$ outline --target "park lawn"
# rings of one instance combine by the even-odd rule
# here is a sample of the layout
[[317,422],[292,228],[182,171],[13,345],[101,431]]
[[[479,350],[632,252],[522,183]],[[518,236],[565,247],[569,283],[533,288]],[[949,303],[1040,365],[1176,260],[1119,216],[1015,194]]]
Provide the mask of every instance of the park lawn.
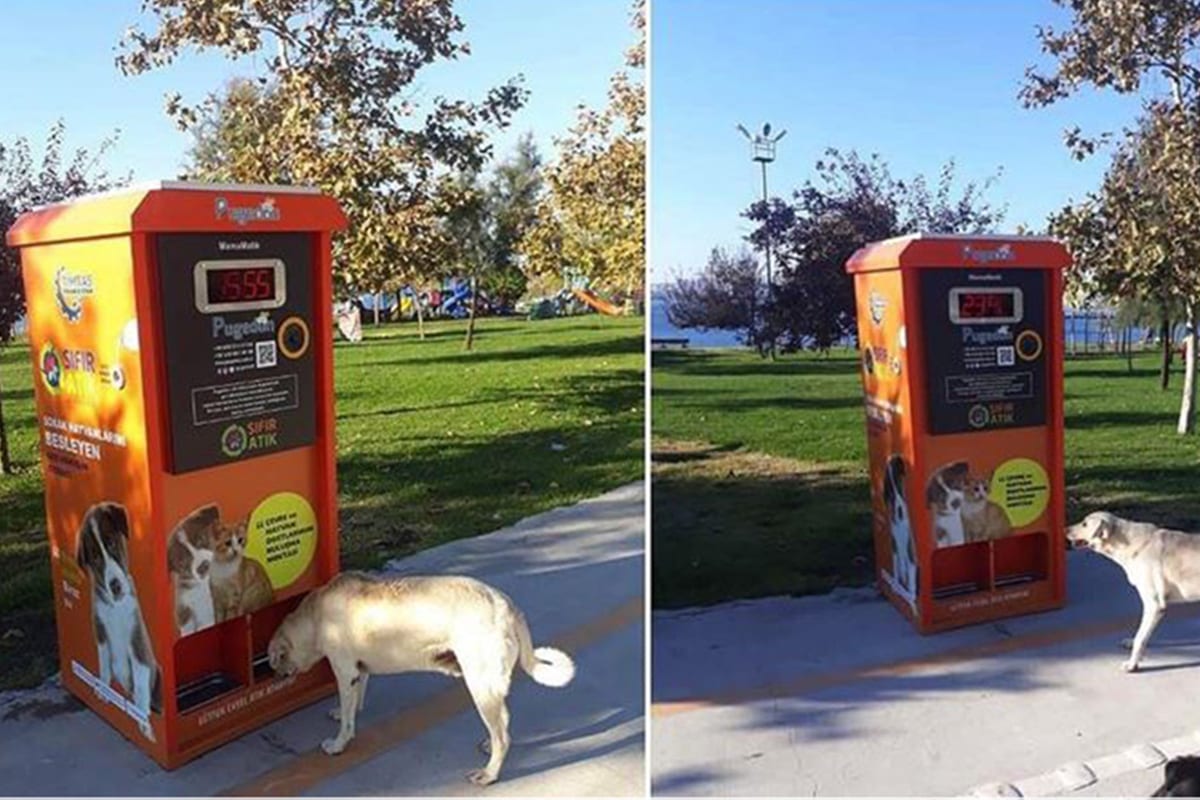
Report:
[[[741,349],[654,353],[652,367],[652,588],[655,607],[672,608],[778,594],[812,594],[871,582],[873,573],[865,433],[857,355],[851,351],[787,356],[773,363]],[[1066,475],[1068,514],[1073,519],[1099,507],[1195,531],[1200,529],[1200,435],[1178,437],[1175,432],[1180,376],[1174,376],[1168,392],[1159,391],[1155,354],[1135,357],[1132,373],[1123,358],[1101,357],[1069,361],[1066,367]]]
[[[414,325],[367,327],[363,343],[335,345],[335,366],[342,563],[346,568],[371,568],[437,544],[490,531],[535,513],[579,501],[644,475],[643,319],[590,316],[542,321],[483,319],[473,353],[462,350],[463,322],[432,322],[426,342],[417,340]],[[0,348],[0,385],[18,474],[0,480],[0,689],[34,685],[57,669],[48,553],[45,535],[28,351],[23,345]]]

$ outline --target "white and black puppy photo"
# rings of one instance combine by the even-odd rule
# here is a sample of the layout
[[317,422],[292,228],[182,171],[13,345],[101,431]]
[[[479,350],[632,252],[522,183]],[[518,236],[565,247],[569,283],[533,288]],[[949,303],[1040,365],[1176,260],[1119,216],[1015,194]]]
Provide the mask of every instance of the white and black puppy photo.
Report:
[[917,589],[918,571],[905,485],[907,468],[901,455],[892,455],[887,462],[883,479],[883,497],[889,513],[889,527],[892,544],[892,576],[906,598],[913,600]]
[[1137,670],[1151,636],[1165,614],[1168,605],[1200,600],[1200,535],[1162,528],[1152,523],[1129,521],[1109,512],[1099,511],[1088,514],[1082,521],[1066,528],[1067,541],[1074,547],[1086,547],[1116,562],[1124,571],[1129,582],[1135,589],[1142,603],[1141,620],[1133,638],[1124,643],[1131,648],[1129,659],[1122,665],[1125,671],[1132,672]]
[[269,665],[282,677],[306,671],[326,657],[336,678],[340,704],[330,713],[340,724],[337,736],[323,740],[322,749],[331,756],[342,752],[354,738],[356,713],[363,708],[369,675],[411,672],[437,672],[463,679],[487,731],[489,759],[483,768],[468,773],[468,780],[485,786],[498,778],[510,744],[507,699],[515,666],[519,665],[535,682],[548,687],[565,687],[576,674],[573,660],[557,648],[534,647],[525,616],[506,594],[474,578],[450,576],[375,577],[361,572],[345,572],[309,595],[282,623],[268,644]]
[[[151,712],[161,713],[161,669],[157,664],[129,567],[128,553],[129,519],[125,507],[112,501],[94,504],[85,515],[78,533],[76,561],[90,576],[93,626],[97,650],[99,680],[106,687],[114,681],[135,704],[145,720]],[[142,733],[151,741],[155,739],[151,726],[146,722],[139,725]]]
[[214,540],[220,514],[217,505],[208,505],[194,511],[178,523],[170,535],[167,550],[168,565],[173,589],[176,626],[180,635],[188,635],[212,626],[216,621],[211,585],[211,570],[215,555]]
[[931,474],[926,487],[926,504],[931,513],[934,539],[936,547],[948,547],[966,544],[966,539],[962,515],[962,510],[965,499],[965,483],[969,469],[967,461],[958,461],[940,467]]

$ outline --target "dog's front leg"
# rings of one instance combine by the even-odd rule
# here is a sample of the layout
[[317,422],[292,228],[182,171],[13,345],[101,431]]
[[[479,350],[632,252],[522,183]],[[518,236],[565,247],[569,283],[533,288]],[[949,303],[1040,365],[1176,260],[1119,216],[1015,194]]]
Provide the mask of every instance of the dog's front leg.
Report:
[[99,680],[100,684],[106,687],[110,687],[112,678],[111,647],[107,639],[102,639],[97,642],[98,664]]
[[1129,659],[1123,664],[1123,668],[1127,673],[1136,671],[1149,640],[1153,632],[1165,614],[1165,606],[1152,599],[1143,598],[1143,612],[1140,624],[1134,637],[1132,649]]
[[323,741],[321,747],[324,752],[330,755],[342,753],[355,734],[355,719],[358,701],[358,684],[360,675],[356,666],[333,665],[333,669],[338,688],[340,704],[339,711],[339,732],[337,736]]
[[154,671],[148,665],[138,662],[134,662],[131,668],[133,685],[132,690],[134,702],[138,710],[146,714],[146,722],[139,722],[139,727],[144,736],[151,742],[156,742],[152,727],[149,721],[149,716],[151,708],[151,694],[154,677]]

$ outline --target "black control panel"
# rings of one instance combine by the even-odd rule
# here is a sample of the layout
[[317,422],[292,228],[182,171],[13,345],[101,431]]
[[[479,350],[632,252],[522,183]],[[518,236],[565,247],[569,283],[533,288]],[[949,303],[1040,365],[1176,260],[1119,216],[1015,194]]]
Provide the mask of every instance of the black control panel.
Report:
[[313,242],[310,234],[170,234],[158,236],[157,254],[171,434],[168,468],[176,474],[314,443],[316,430],[314,357],[312,350],[313,288],[312,281]]
[[1016,269],[927,269],[919,271],[921,307],[919,317],[925,369],[930,433],[941,434],[1043,425],[1047,418],[1046,376],[1047,304],[1046,270]]

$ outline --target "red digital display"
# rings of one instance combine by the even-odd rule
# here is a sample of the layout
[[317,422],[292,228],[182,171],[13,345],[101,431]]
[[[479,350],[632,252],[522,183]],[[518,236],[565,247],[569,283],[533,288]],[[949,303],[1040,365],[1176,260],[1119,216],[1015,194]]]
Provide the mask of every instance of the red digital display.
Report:
[[238,303],[252,303],[276,299],[276,272],[273,266],[240,266],[229,268],[211,268],[206,271],[207,303],[211,305]]
[[957,294],[958,310],[958,317],[963,320],[978,319],[1011,319],[1015,317],[1015,295],[1011,292],[961,292]]

